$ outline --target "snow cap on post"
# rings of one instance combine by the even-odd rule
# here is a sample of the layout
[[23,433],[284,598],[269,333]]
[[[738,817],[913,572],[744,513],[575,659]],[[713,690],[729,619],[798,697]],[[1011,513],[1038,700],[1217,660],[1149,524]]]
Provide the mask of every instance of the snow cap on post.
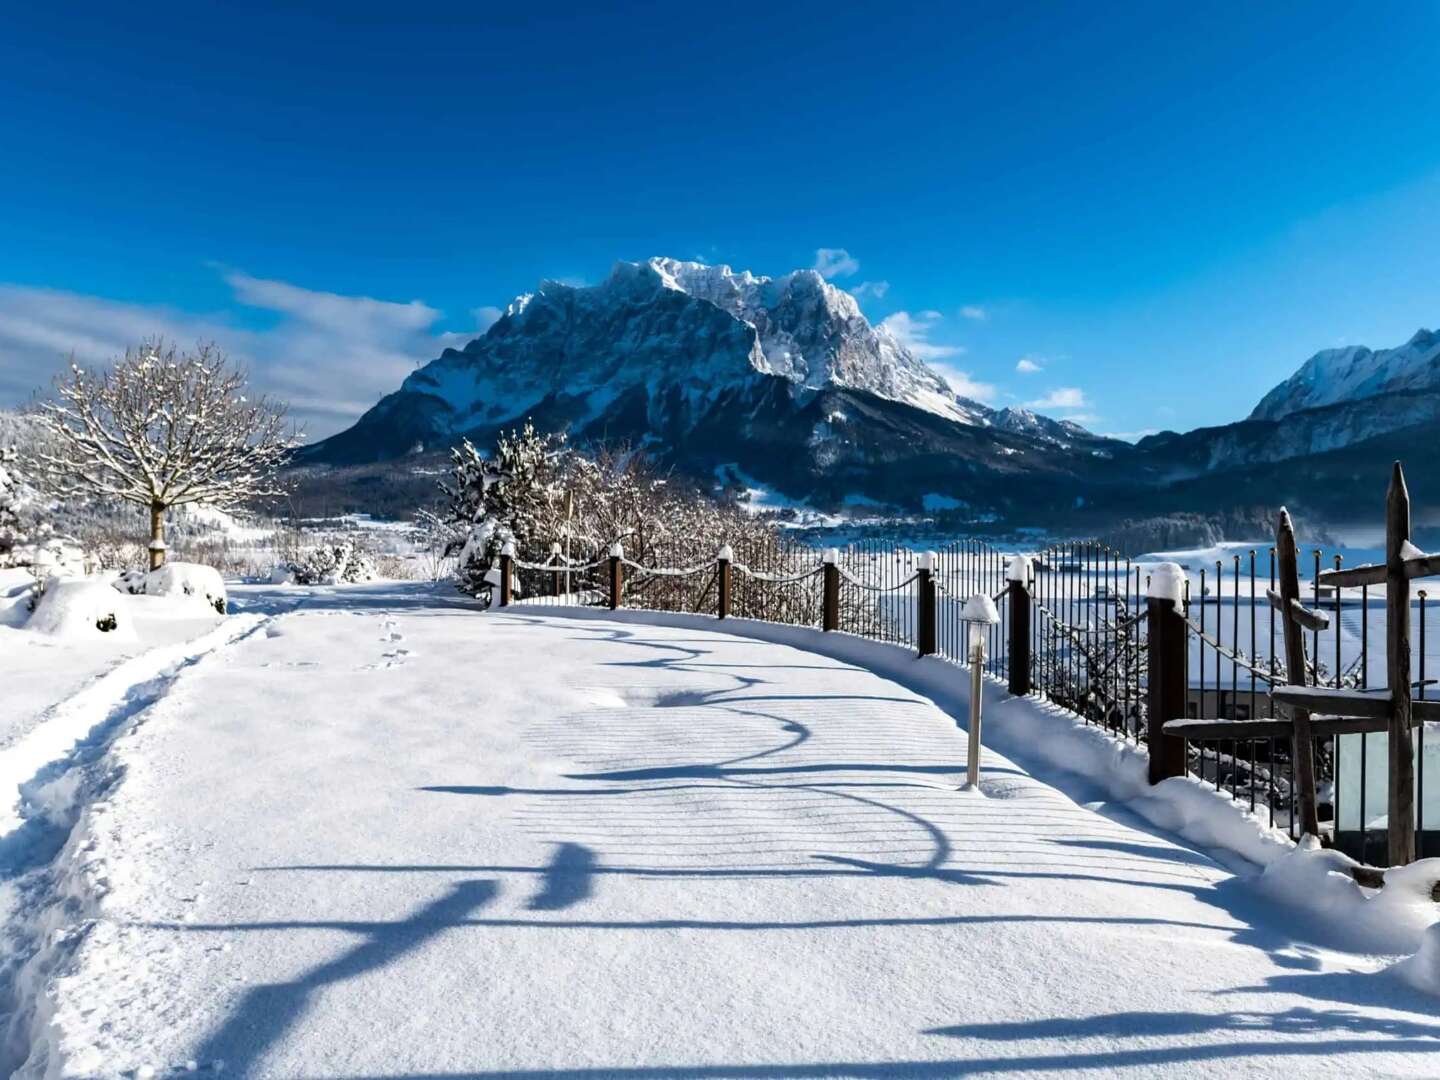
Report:
[[831,565],[835,565],[839,563],[839,552],[837,547],[831,547],[824,550],[822,558],[823,563]]
[[719,550],[717,556],[717,560],[727,562],[734,562],[734,554],[731,545],[725,544]]
[[938,568],[938,553],[932,550],[918,553],[916,560],[917,570],[934,571]]
[[557,541],[553,541],[550,547],[550,554],[553,556],[559,556],[561,553],[561,544]]
[[621,542],[617,539],[611,546],[609,550],[609,555],[611,558],[624,559],[624,550]]
[[1178,607],[1183,603],[1186,578],[1185,571],[1175,562],[1163,562],[1153,566],[1150,571],[1150,575],[1146,593],[1147,599],[1158,600],[1170,600]]
[[148,546],[148,550],[153,551],[160,551],[162,552],[167,550],[167,545],[165,541],[157,538],[150,541]]
[[496,587],[500,585],[502,580],[500,572],[497,568],[491,568],[485,572],[482,580],[484,584]]
[[514,558],[515,554],[515,546],[513,541],[507,541],[502,545],[501,552],[502,556]]
[[1007,571],[1007,581],[1028,584],[1032,574],[1032,560],[1028,555],[1018,554],[1011,559]]
[[962,619],[969,622],[983,624],[997,624],[1001,620],[993,599],[988,595],[978,592],[965,601],[962,612]]

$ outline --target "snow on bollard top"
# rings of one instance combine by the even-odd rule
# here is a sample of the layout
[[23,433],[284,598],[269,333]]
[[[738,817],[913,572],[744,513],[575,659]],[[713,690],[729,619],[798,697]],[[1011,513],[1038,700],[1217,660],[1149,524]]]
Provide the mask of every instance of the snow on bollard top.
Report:
[[988,595],[981,593],[976,593],[966,600],[962,612],[962,620],[969,622],[981,624],[997,624],[1001,620],[993,599]]
[[824,550],[822,558],[822,562],[829,565],[835,565],[839,563],[839,552],[837,547],[831,547]]
[[916,562],[917,570],[933,571],[938,568],[938,553],[932,550],[917,553]]
[[609,555],[611,558],[624,559],[624,550],[621,542],[617,539],[611,546],[609,550]]
[[1007,571],[1007,581],[1024,584],[1028,584],[1032,574],[1032,560],[1028,555],[1018,554],[1011,559]]
[[1178,607],[1183,604],[1186,579],[1185,571],[1175,562],[1163,562],[1152,566],[1146,595],[1149,600],[1171,600]]
[[550,546],[550,554],[553,556],[558,556],[562,553],[561,544],[557,541],[553,541]]
[[719,550],[717,556],[717,560],[725,562],[734,562],[734,554],[731,545],[725,544]]
[[513,558],[516,553],[514,542],[507,540],[502,546],[500,554],[504,557],[508,557]]

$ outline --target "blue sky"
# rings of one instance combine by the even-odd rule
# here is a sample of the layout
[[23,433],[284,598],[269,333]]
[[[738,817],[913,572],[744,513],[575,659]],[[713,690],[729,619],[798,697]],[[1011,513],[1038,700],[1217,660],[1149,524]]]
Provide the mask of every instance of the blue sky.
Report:
[[259,385],[290,398],[314,436],[333,432],[443,345],[469,337],[499,306],[545,277],[595,282],[618,258],[698,257],[774,275],[830,256],[833,279],[966,386],[997,404],[1037,402],[1111,433],[1235,420],[1316,349],[1344,343],[1393,345],[1440,321],[1440,80],[1434,75],[1440,4],[861,5],[623,5],[398,8],[157,4],[96,7],[11,5],[0,45],[0,402],[22,401],[68,350],[97,359],[148,331],[216,338],[249,364]]

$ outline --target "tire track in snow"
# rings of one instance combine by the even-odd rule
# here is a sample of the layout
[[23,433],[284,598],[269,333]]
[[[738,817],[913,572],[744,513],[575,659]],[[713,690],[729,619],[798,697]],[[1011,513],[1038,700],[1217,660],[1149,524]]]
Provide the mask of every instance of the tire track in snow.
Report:
[[70,882],[78,871],[63,854],[87,805],[119,778],[97,769],[116,739],[132,729],[144,712],[166,696],[181,673],[201,660],[245,640],[272,621],[274,616],[234,615],[212,631],[188,642],[154,648],[122,663],[78,693],[53,707],[42,724],[0,756],[0,798],[8,802],[0,813],[0,910],[4,928],[0,938],[0,1016],[6,1019],[0,1035],[0,1075],[9,1075],[30,1057],[32,1045],[45,1026],[43,998],[47,977],[74,948],[78,936],[64,931],[88,917],[90,901],[84,882]]

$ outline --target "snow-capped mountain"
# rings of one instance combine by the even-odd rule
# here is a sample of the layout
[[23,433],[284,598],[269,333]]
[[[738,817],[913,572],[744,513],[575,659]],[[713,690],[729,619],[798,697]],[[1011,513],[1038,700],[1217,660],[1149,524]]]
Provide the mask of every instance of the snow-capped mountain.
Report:
[[1401,347],[1379,350],[1357,347],[1321,351],[1305,362],[1293,375],[1267,393],[1245,421],[1182,433],[1164,432],[1136,444],[1146,464],[1162,482],[1182,481],[1284,462],[1298,491],[1309,474],[1334,490],[1338,470],[1354,476],[1353,470],[1379,470],[1395,457],[1407,457],[1433,444],[1440,429],[1440,334],[1422,329]]
[[642,263],[618,262],[603,283],[583,288],[550,281],[514,301],[487,333],[415,371],[350,429],[302,452],[301,461],[355,464],[393,459],[418,450],[441,450],[464,437],[487,442],[496,431],[532,419],[543,428],[566,429],[576,438],[635,442],[671,466],[698,478],[724,475],[728,468],[795,496],[839,500],[850,494],[918,505],[929,492],[967,500],[998,476],[1074,477],[1124,447],[1072,425],[958,398],[942,378],[884,328],[870,325],[852,296],[807,269],[772,278],[722,267],[655,257]]
[[1250,415],[1250,420],[1275,420],[1303,410],[1350,402],[1392,393],[1440,393],[1440,334],[1422,328],[1404,346],[1376,351],[1360,346],[1324,350],[1311,357],[1289,378],[1266,394]]

